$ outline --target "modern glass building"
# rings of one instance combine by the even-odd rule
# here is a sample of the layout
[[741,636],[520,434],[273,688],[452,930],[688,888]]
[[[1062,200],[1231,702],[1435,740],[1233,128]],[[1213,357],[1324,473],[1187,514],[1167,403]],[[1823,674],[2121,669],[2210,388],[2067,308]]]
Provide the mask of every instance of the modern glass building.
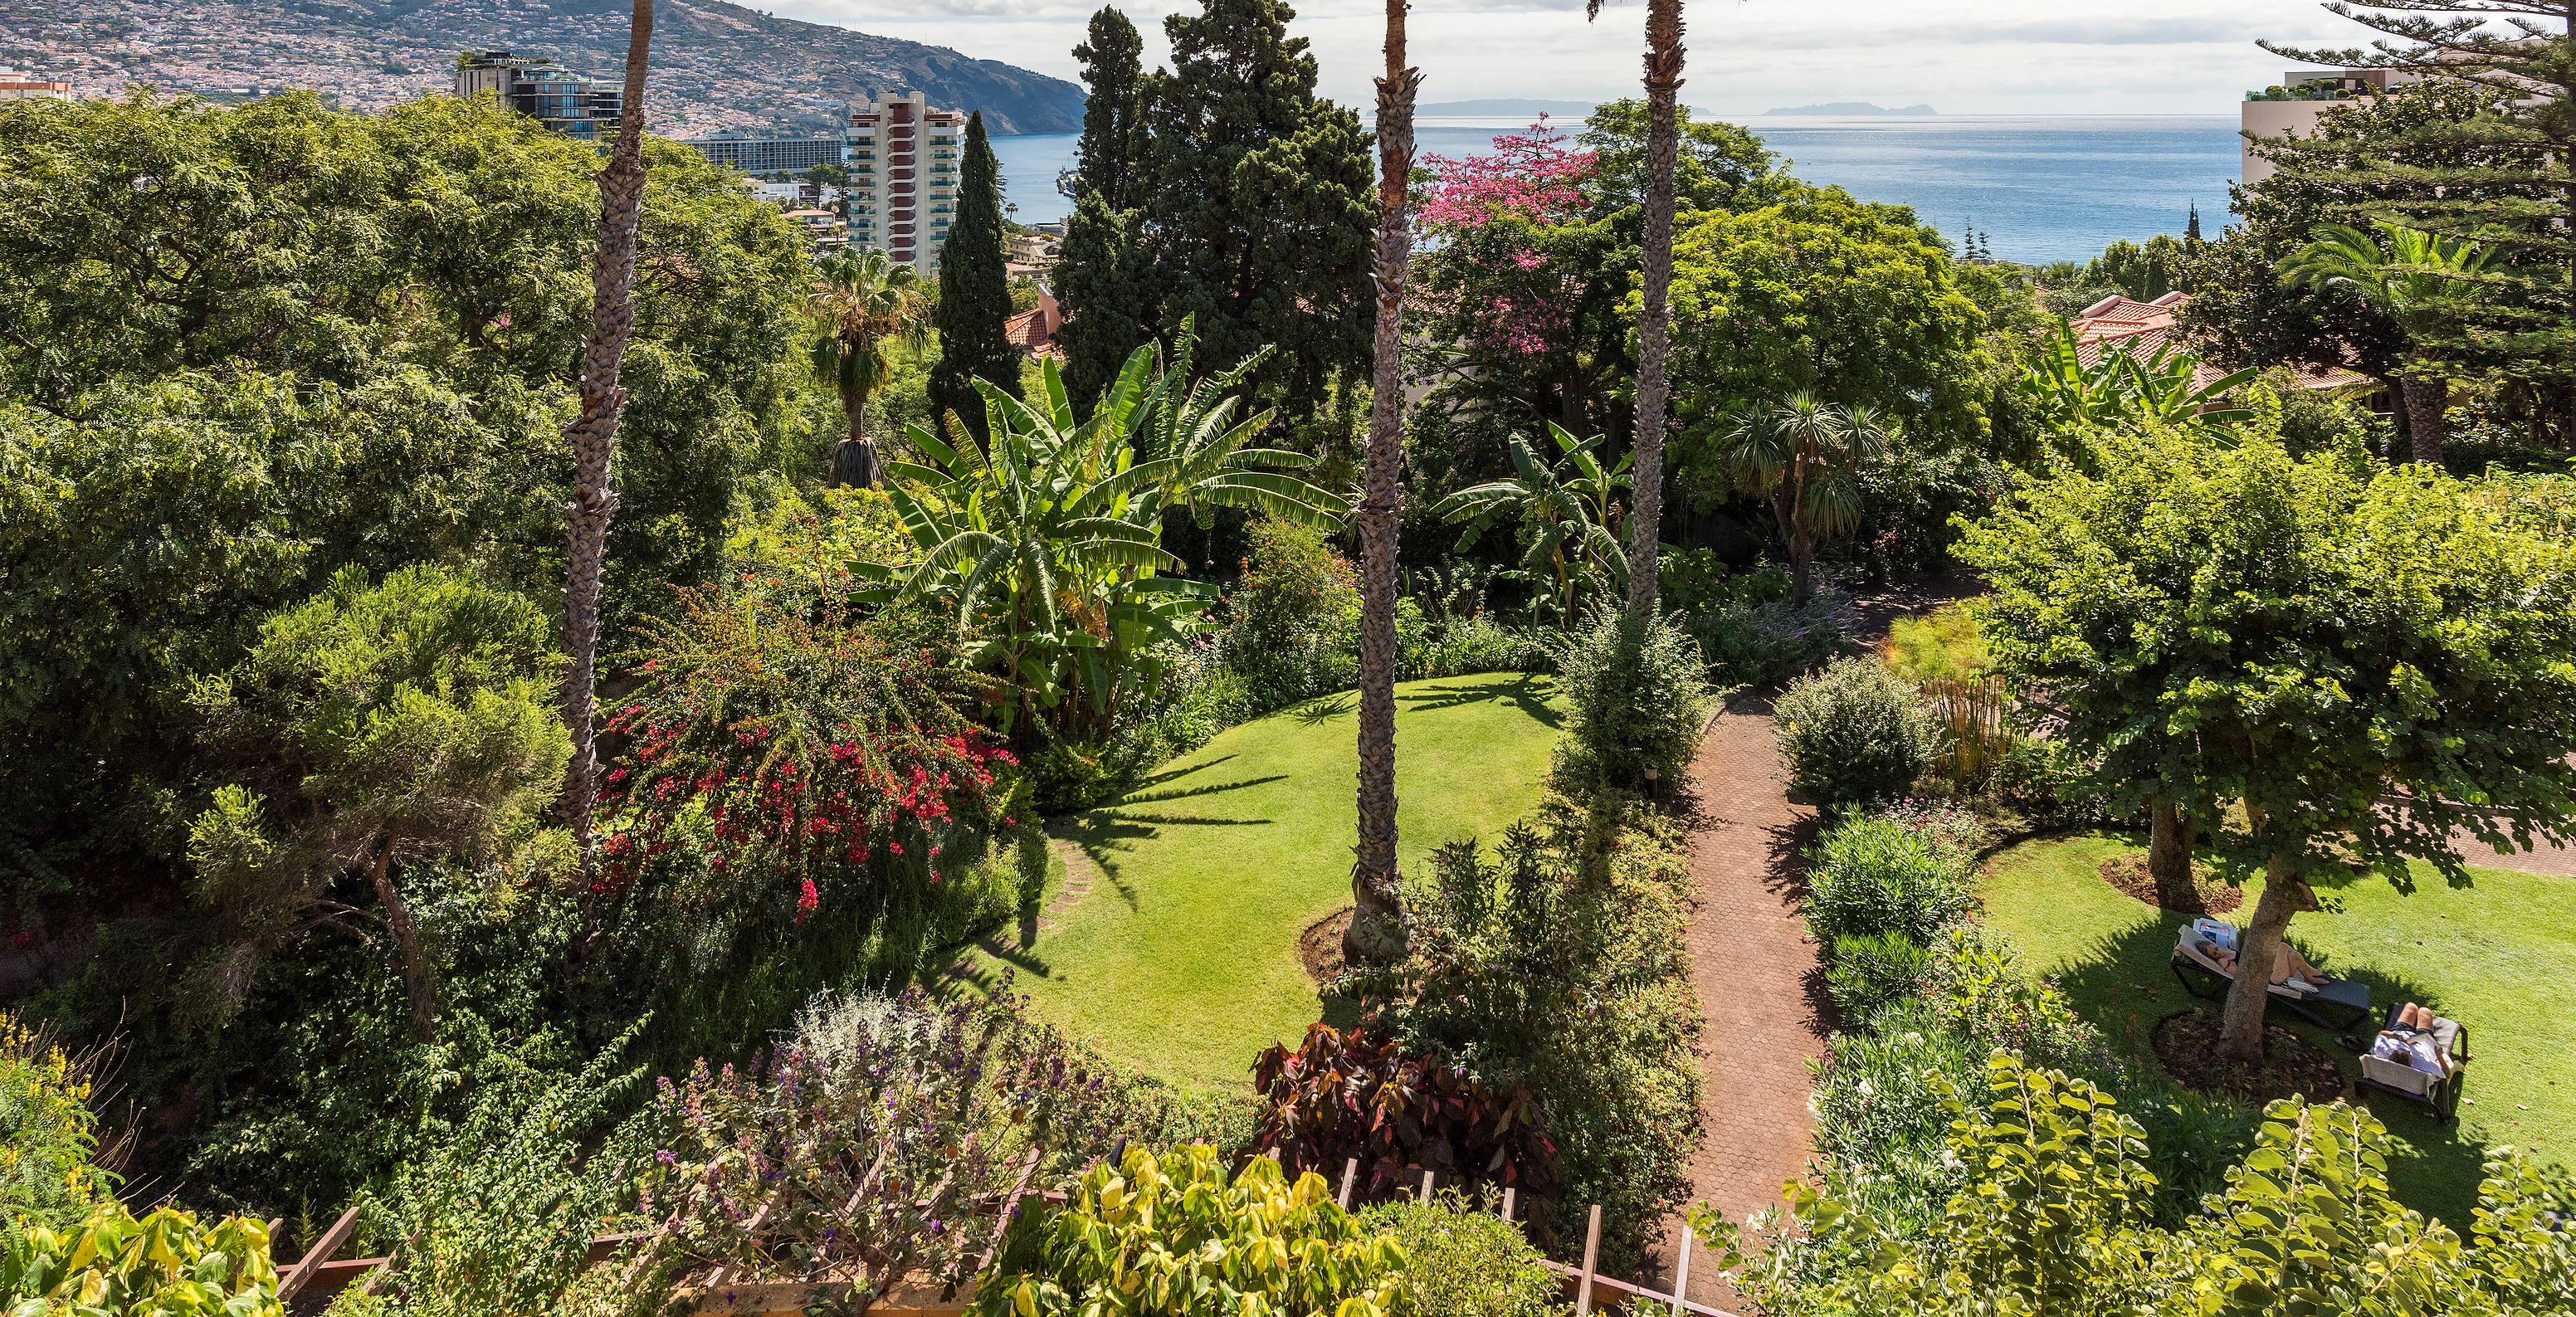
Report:
[[552,59],[515,57],[508,51],[466,51],[458,56],[454,90],[459,98],[470,98],[488,91],[495,94],[503,107],[536,119],[551,130],[589,141],[613,136],[618,127],[622,103],[622,84],[592,79],[553,66]]

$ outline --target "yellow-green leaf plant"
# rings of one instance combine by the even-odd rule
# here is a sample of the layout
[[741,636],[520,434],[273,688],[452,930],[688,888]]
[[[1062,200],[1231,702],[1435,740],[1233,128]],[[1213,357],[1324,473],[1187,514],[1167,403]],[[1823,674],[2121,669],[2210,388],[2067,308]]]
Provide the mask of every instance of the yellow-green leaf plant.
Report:
[[1087,1173],[1064,1208],[1042,1217],[1032,1213],[1013,1228],[995,1265],[980,1277],[975,1312],[984,1317],[1413,1317],[1413,1291],[1403,1283],[1404,1256],[1399,1244],[1339,1208],[1325,1179],[1310,1171],[1290,1182],[1273,1159],[1257,1156],[1228,1184],[1216,1149],[1201,1143],[1162,1157],[1132,1149],[1116,1167],[1103,1160]]
[[0,1232],[0,1311],[23,1317],[283,1317],[267,1228],[255,1219],[237,1216],[204,1226],[195,1214],[165,1206],[139,1219],[111,1200],[80,1226],[59,1232],[39,1226]]

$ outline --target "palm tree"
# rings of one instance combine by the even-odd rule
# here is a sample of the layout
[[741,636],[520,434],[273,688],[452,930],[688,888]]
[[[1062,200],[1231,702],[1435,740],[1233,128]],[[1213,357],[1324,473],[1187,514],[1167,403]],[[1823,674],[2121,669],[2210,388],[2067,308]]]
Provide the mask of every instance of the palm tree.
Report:
[[1831,405],[1811,392],[1802,391],[1746,416],[1729,435],[1723,458],[1740,489],[1764,498],[1771,506],[1791,558],[1794,606],[1803,606],[1811,599],[1811,554],[1817,542],[1856,528],[1862,511],[1861,467],[1886,453],[1893,439],[1872,407]]
[[1354,915],[1344,935],[1344,957],[1353,963],[1389,962],[1402,953],[1404,937],[1397,896],[1398,868],[1394,745],[1398,526],[1402,432],[1401,311],[1409,264],[1410,238],[1406,201],[1413,161],[1413,107],[1422,75],[1407,65],[1406,11],[1410,0],[1386,0],[1384,53],[1387,71],[1376,81],[1379,164],[1372,413],[1359,516],[1362,557],[1357,798],[1358,834],[1353,875]]
[[1464,554],[1497,519],[1511,514],[1535,529],[1521,568],[1532,575],[1549,572],[1556,581],[1560,624],[1576,625],[1580,588],[1587,572],[1602,574],[1616,586],[1633,581],[1631,560],[1619,544],[1616,490],[1629,486],[1633,452],[1605,470],[1596,455],[1607,439],[1600,434],[1581,441],[1552,421],[1548,428],[1563,456],[1554,465],[1540,463],[1528,445],[1515,436],[1508,445],[1516,476],[1455,492],[1431,510],[1444,524],[1469,523],[1454,551]]
[[[1629,612],[1639,618],[1653,614],[1656,606],[1669,336],[1669,291],[1672,267],[1675,176],[1678,141],[1676,98],[1685,57],[1681,0],[1648,0],[1643,84],[1648,96],[1648,168],[1643,217],[1635,453],[1634,513],[1630,522]],[[1587,19],[1596,19],[1604,0],[1587,0]]]
[[889,381],[893,370],[886,344],[899,339],[917,354],[927,343],[931,310],[913,265],[892,261],[885,251],[872,249],[827,256],[820,263],[820,277],[805,306],[824,331],[811,353],[815,375],[835,388],[847,421],[848,435],[836,445],[830,470],[834,487],[874,487],[882,470],[874,443],[865,433],[866,406],[871,395]]
[[653,0],[633,0],[618,140],[600,177],[601,203],[594,262],[594,317],[579,383],[580,415],[565,428],[575,461],[575,492],[567,507],[568,541],[564,629],[569,657],[563,711],[573,744],[562,806],[587,866],[594,842],[590,819],[596,790],[594,683],[605,537],[618,504],[611,481],[616,433],[625,398],[620,379],[623,358],[635,326],[633,291],[646,172],[641,149]]
[[2310,231],[2316,240],[2280,263],[2278,276],[2286,285],[2351,290],[2369,304],[2390,314],[2414,345],[2415,368],[2400,375],[2400,390],[2409,421],[2415,460],[2436,464],[2442,460],[2442,428],[2448,385],[2429,341],[2452,323],[2475,292],[2470,277],[2484,272],[2494,253],[2467,239],[2445,238],[2380,219],[2374,225],[2388,241],[2385,250],[2357,227],[2322,223]]

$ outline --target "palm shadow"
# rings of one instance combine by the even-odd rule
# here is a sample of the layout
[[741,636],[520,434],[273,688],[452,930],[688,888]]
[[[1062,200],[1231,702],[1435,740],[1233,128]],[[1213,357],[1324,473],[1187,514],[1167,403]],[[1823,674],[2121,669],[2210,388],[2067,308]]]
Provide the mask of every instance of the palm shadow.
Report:
[[1445,685],[1398,692],[1400,713],[1423,713],[1480,704],[1507,703],[1552,730],[1561,730],[1565,722],[1564,714],[1546,703],[1554,692],[1553,683],[1541,675],[1522,673],[1514,681],[1471,685]]
[[[2436,995],[2400,967],[2325,958],[2303,943],[2294,922],[2288,940],[2328,974],[2364,983],[2372,993],[2370,1014],[2347,1028],[2321,1027],[2274,1001],[2266,1013],[2266,1024],[2284,1026],[2323,1049],[2344,1076],[2346,1100],[2358,1097],[2388,1129],[2396,1146],[2388,1168],[2391,1190],[2401,1203],[2465,1230],[2469,1223],[2487,1149],[2463,1133],[2459,1122],[2441,1120],[2430,1106],[2376,1090],[2357,1090],[2351,1082],[2360,1074],[2357,1053],[2336,1041],[2341,1036],[2367,1043],[2394,1005],[2413,1000],[2442,1011]],[[2218,1001],[2195,996],[2170,965],[2175,943],[2192,916],[2156,909],[2154,918],[2099,937],[2051,974],[2079,1014],[2099,1028],[2111,1044],[2153,1075],[2163,1073],[2149,1042],[2154,1025],[2180,1009],[2217,1010]],[[2477,1091],[2474,1064],[2468,1082],[2471,1096]]]
[[1356,709],[1356,693],[1346,692],[1315,699],[1291,708],[1287,714],[1303,725],[1313,727],[1351,713]]

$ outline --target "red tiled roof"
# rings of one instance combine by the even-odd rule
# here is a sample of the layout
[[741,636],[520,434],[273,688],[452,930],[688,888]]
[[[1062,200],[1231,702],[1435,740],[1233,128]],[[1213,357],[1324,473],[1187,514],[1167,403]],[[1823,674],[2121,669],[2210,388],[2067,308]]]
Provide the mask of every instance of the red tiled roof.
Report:
[[1043,305],[1010,317],[1005,326],[1007,339],[1026,355],[1035,358],[1051,358],[1061,361],[1066,359],[1064,352],[1054,344],[1054,329],[1061,326],[1048,323],[1048,308]]
[[[2076,338],[2079,359],[2087,368],[2097,363],[2106,348],[2124,345],[2141,362],[2168,348],[2192,351],[2203,350],[2177,322],[2178,313],[2189,298],[2176,291],[2148,302],[2117,295],[2085,309],[2069,321]],[[2376,383],[2370,377],[2345,369],[2323,370],[2298,366],[2297,375],[2302,388],[2317,390]],[[2225,369],[2204,359],[2195,367],[2193,389],[2204,388],[2230,373]]]

